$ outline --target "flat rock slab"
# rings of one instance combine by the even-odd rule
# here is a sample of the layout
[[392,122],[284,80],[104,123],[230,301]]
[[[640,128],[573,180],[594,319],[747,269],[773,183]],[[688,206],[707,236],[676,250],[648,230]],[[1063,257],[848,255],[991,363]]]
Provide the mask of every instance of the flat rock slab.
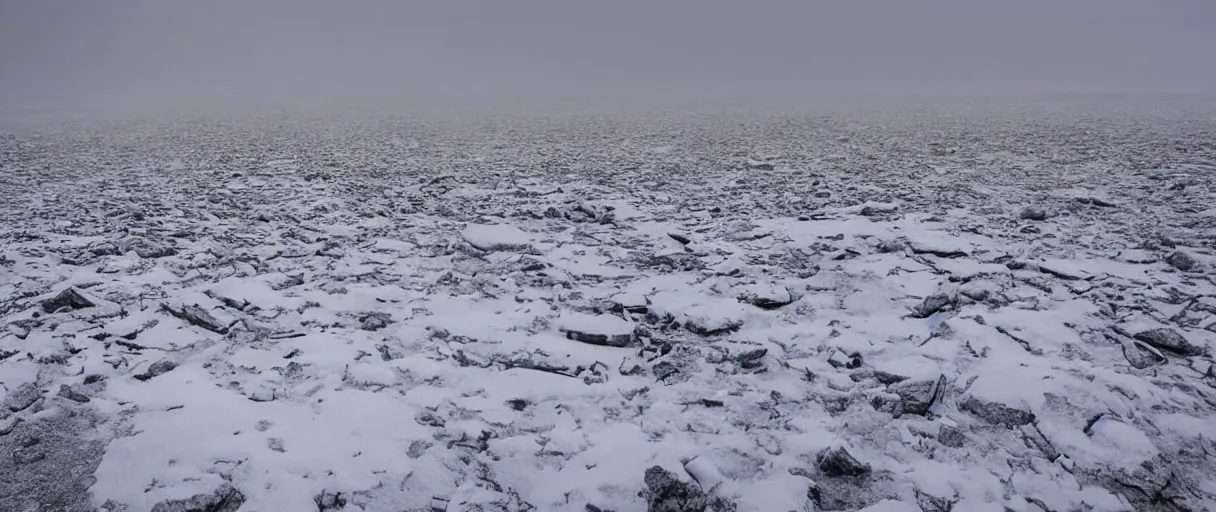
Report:
[[1180,333],[1173,329],[1167,328],[1157,328],[1139,332],[1134,335],[1134,338],[1159,349],[1166,350],[1178,354],[1186,356],[1194,356],[1203,354],[1203,348],[1193,344],[1185,337]]
[[529,250],[532,246],[533,235],[523,231],[515,226],[507,224],[469,224],[461,233],[462,238],[472,246],[480,250],[489,252],[498,251],[505,251],[512,252]]
[[632,341],[634,328],[632,324],[619,317],[607,315],[597,315],[575,312],[565,312],[559,320],[559,328],[569,339],[595,345],[615,347],[625,347]]
[[1037,265],[1040,271],[1062,279],[1071,280],[1085,280],[1092,279],[1093,275],[1084,269],[1077,263],[1070,260],[1052,259],[1038,262]]

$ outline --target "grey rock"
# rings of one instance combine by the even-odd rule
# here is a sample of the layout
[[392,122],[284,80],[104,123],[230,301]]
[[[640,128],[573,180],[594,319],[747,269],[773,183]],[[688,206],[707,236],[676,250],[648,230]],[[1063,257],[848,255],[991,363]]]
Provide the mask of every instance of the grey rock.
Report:
[[1122,352],[1125,358],[1131,366],[1137,369],[1144,369],[1155,365],[1167,363],[1167,360],[1163,354],[1144,343],[1124,343],[1122,347]]
[[204,309],[196,304],[183,306],[178,310],[166,304],[161,304],[161,310],[175,317],[185,321],[191,324],[219,334],[228,334],[228,327],[222,324]]
[[698,484],[681,481],[674,473],[659,466],[653,466],[646,470],[644,479],[647,489],[639,492],[639,496],[646,500],[648,505],[647,512],[733,512],[737,510],[737,504],[721,497],[707,495]]
[[904,404],[902,398],[898,395],[890,393],[884,393],[872,397],[870,402],[876,411],[883,412],[890,414],[896,418],[900,417],[904,412]]
[[372,312],[366,314],[360,318],[360,329],[366,331],[376,331],[385,328],[388,324],[392,323],[391,317],[389,314],[381,312]]
[[903,399],[904,411],[912,414],[923,415],[927,414],[932,405],[938,400],[945,388],[946,378],[942,374],[938,379],[910,380],[901,382],[888,386],[888,391],[897,394]]
[[339,510],[344,508],[347,504],[347,500],[340,491],[336,493],[323,491],[314,497],[314,503],[316,504],[318,512],[326,512],[332,510]]
[[33,383],[26,383],[10,393],[5,402],[5,407],[12,412],[19,412],[28,408],[34,404],[41,397],[41,392],[37,385]]
[[614,347],[625,347],[629,345],[632,340],[633,334],[600,334],[568,329],[565,332],[567,338],[572,340],[595,345]]
[[839,446],[823,450],[817,457],[816,463],[819,469],[823,474],[834,477],[851,476],[860,476],[870,472],[871,468],[869,464],[864,464],[854,458],[844,447]]
[[58,396],[80,403],[86,403],[90,401],[90,398],[82,393],[65,384],[60,387],[58,394]]
[[246,500],[245,495],[229,484],[224,484],[214,492],[206,494],[199,494],[187,499],[177,500],[168,500],[158,503],[153,507],[151,512],[237,512]]
[[884,371],[867,369],[853,372],[848,376],[855,382],[860,382],[869,379],[873,379],[884,385],[889,385],[906,380],[908,377]]
[[168,360],[161,360],[149,366],[145,372],[134,376],[137,380],[146,381],[164,374],[176,368],[176,363]]
[[1134,338],[1159,349],[1166,350],[1185,356],[1194,356],[1203,354],[1203,349],[1190,343],[1188,340],[1175,330],[1168,328],[1156,328],[1139,332],[1134,335]]
[[1188,253],[1181,250],[1177,250],[1165,258],[1166,263],[1181,271],[1188,272],[1193,270],[1199,265],[1196,259]]
[[914,308],[910,316],[917,318],[927,318],[953,302],[949,295],[942,293],[938,293],[929,296],[924,299],[921,304]]
[[1047,219],[1048,215],[1044,209],[1033,207],[1027,207],[1022,210],[1019,216],[1020,219],[1026,220],[1043,221]]
[[47,313],[52,313],[65,307],[71,310],[95,307],[95,303],[81,292],[75,288],[67,288],[53,298],[43,302],[42,307],[43,311]]
[[960,409],[970,413],[982,419],[991,424],[1009,427],[1018,427],[1036,422],[1036,417],[1032,412],[1012,407],[1001,403],[984,400],[975,397],[971,397],[959,404]]
[[899,252],[905,249],[906,245],[904,241],[898,239],[881,242],[877,247],[878,252],[883,253],[892,253]]
[[863,206],[859,213],[863,216],[872,216],[895,213],[898,209],[898,206],[885,204],[871,204]]
[[966,443],[966,437],[962,429],[956,426],[942,425],[939,430],[937,440],[944,446],[955,448],[960,448]]

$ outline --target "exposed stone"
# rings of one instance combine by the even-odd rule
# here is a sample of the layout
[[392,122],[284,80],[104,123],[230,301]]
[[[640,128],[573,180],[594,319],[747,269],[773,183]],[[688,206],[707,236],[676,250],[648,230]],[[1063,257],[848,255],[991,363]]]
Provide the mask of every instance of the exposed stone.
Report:
[[165,360],[161,360],[149,366],[145,372],[134,376],[137,380],[146,381],[175,369],[177,365],[173,361]]
[[570,312],[563,315],[561,319],[561,329],[568,339],[595,345],[615,347],[626,347],[632,342],[634,328],[632,324],[620,318],[607,315],[594,315]]
[[1048,215],[1044,209],[1033,207],[1026,207],[1020,212],[1019,218],[1024,220],[1043,221],[1047,219]]
[[35,383],[26,383],[10,393],[5,401],[5,407],[12,412],[18,412],[26,409],[33,405],[41,396],[41,391]]
[[73,287],[64,290],[53,298],[42,303],[42,310],[47,313],[52,313],[66,307],[71,310],[95,307],[96,303],[80,291]]
[[1135,339],[1139,340],[1159,349],[1166,350],[1185,356],[1194,356],[1203,354],[1203,349],[1190,343],[1187,339],[1174,329],[1166,328],[1156,328],[1139,332],[1134,335]]
[[816,464],[821,472],[826,475],[835,477],[850,476],[861,476],[871,471],[870,465],[862,463],[856,459],[842,446],[838,446],[832,448],[826,449],[817,456]]
[[649,512],[735,512],[738,505],[722,497],[707,495],[697,483],[681,481],[674,473],[659,466],[653,466],[646,470],[644,479],[647,489],[639,492],[639,496],[646,500]]
[[214,492],[206,494],[199,494],[187,499],[179,500],[169,500],[158,503],[153,507],[151,512],[237,512],[246,500],[245,495],[227,483],[226,483]]
[[161,310],[166,312],[170,315],[185,321],[191,324],[219,334],[228,334],[228,327],[222,324],[204,309],[196,304],[192,305],[184,305],[180,309],[176,309],[166,304],[161,304]]
[[925,415],[944,390],[946,381],[945,375],[941,375],[938,379],[916,380],[910,380],[901,382],[888,386],[888,390],[899,395],[903,399],[904,411],[912,414]]
[[385,328],[390,322],[392,324],[391,315],[381,312],[371,312],[360,317],[360,329],[366,331],[376,331]]
[[65,384],[61,386],[58,392],[58,396],[80,403],[86,403],[90,401],[90,398],[82,393]]
[[959,404],[960,409],[969,412],[991,424],[1009,427],[1017,427],[1035,422],[1037,418],[1032,412],[1012,407],[997,402],[987,401],[974,397],[971,397]]
[[942,445],[954,448],[960,448],[966,443],[966,437],[962,429],[956,426],[944,425],[940,427],[937,439]]
[[927,318],[953,302],[949,295],[942,293],[938,293],[929,296],[924,299],[921,304],[915,307],[910,315],[915,318]]
[[1188,253],[1181,250],[1177,250],[1165,258],[1166,263],[1181,271],[1188,272],[1193,270],[1199,265],[1196,259]]

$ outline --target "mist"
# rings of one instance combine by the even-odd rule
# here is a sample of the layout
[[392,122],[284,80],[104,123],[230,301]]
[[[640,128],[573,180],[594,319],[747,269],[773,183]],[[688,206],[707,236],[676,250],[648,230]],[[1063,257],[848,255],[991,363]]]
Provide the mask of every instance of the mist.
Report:
[[290,1],[36,1],[4,0],[0,7],[0,108],[133,110],[251,108],[338,108],[345,105],[416,107],[470,104],[737,102],[793,104],[868,96],[1211,93],[1216,87],[1216,68],[1210,54],[1216,47],[1216,5],[1206,0],[944,1],[916,2],[889,0],[845,2],[688,0],[595,2],[530,0],[506,2]]

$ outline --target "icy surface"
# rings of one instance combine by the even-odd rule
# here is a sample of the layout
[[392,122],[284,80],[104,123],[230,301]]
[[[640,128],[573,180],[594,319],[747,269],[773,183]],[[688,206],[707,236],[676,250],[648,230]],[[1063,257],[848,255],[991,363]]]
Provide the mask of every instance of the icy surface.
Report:
[[474,127],[382,120],[21,127],[0,139],[0,510],[544,510],[924,510],[1216,510],[1216,383],[1212,355],[1216,329],[1213,117],[1111,115],[970,118],[775,117],[770,119],[563,119],[487,122]]

